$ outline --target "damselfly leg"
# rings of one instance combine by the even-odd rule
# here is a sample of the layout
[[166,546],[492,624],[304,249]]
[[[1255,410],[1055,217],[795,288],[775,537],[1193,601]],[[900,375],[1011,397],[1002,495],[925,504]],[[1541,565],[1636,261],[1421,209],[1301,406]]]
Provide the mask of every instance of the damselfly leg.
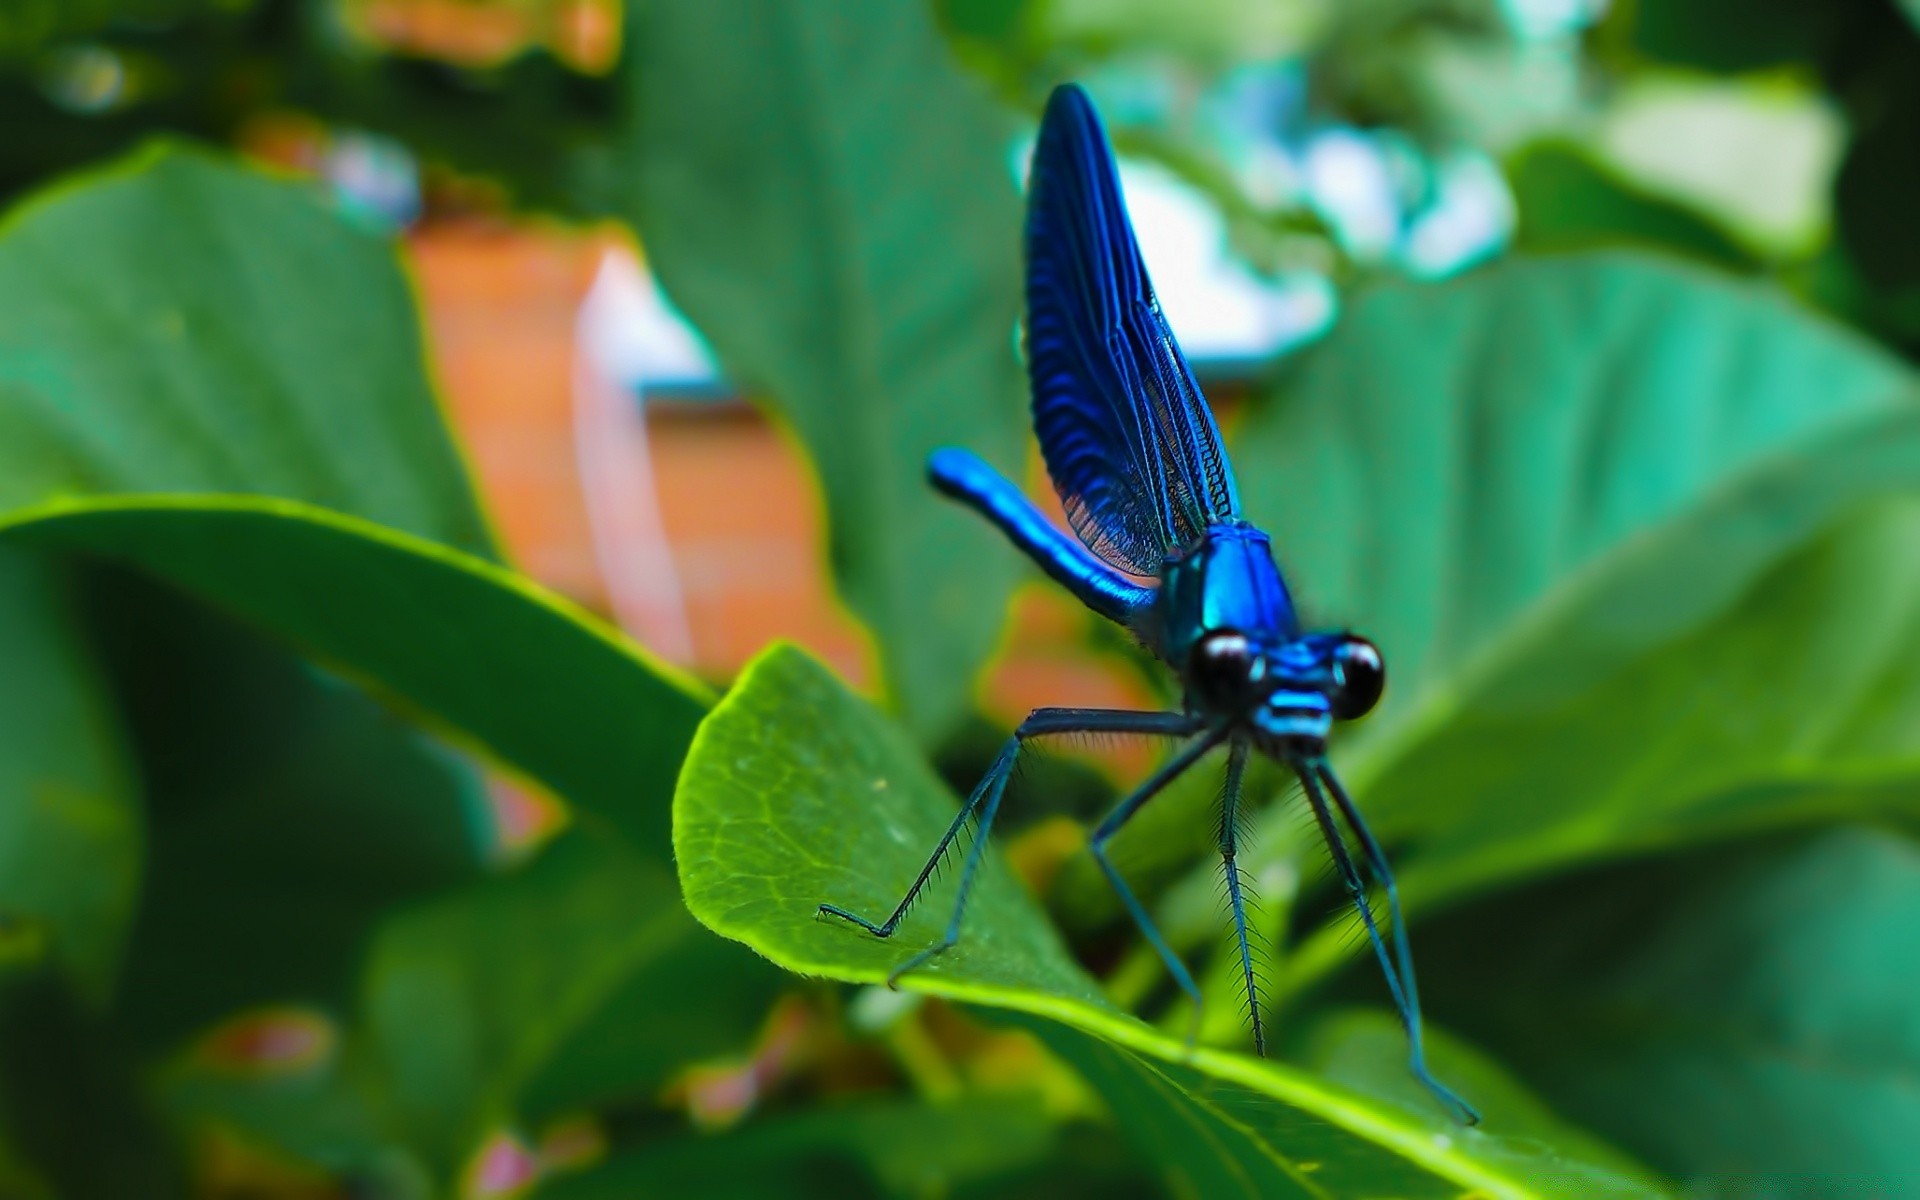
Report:
[[1110,813],[1089,838],[1089,850],[1137,926],[1163,962],[1171,976],[1191,1001],[1193,1013],[1187,1039],[1190,1048],[1197,1036],[1202,1009],[1201,994],[1190,973],[1168,944],[1109,858],[1106,848],[1109,841],[1144,805],[1219,743],[1223,735],[1218,732],[1209,732],[1186,745]]
[[[1474,1108],[1433,1076],[1425,1062],[1421,1012],[1411,955],[1392,872],[1384,854],[1353,803],[1324,760],[1293,763],[1337,870],[1353,901],[1379,961],[1393,1001],[1410,1043],[1410,1072],[1464,1124],[1477,1125],[1481,1117]],[[1363,877],[1346,844],[1328,802],[1328,792],[1360,842],[1369,870],[1387,898],[1395,950],[1391,955],[1374,916]]]
[[1231,746],[1222,798],[1218,845],[1221,854],[1230,901],[1256,1054],[1265,1056],[1263,1023],[1248,934],[1242,881],[1237,860],[1239,825],[1239,812],[1244,774],[1250,745],[1244,740],[1235,740]]
[[[1009,739],[945,833],[898,904],[885,921],[877,923],[837,905],[820,904],[818,915],[847,921],[882,939],[891,937],[933,877],[954,841],[977,811],[979,825],[962,870],[951,918],[940,941],[908,958],[888,975],[888,986],[956,944],[965,908],[992,824],[1023,745],[1035,738],[1076,734],[1136,734],[1169,737],[1188,736],[1200,730],[1196,719],[1186,714],[1074,708],[1043,708],[1034,710]],[[1164,957],[1169,955],[1142,916],[1137,914]],[[1123,897],[1132,909],[1138,908],[1123,888]],[[1153,779],[1146,785],[1158,791]],[[1160,787],[1167,781],[1156,775]],[[1194,991],[1189,979],[1186,988]]]

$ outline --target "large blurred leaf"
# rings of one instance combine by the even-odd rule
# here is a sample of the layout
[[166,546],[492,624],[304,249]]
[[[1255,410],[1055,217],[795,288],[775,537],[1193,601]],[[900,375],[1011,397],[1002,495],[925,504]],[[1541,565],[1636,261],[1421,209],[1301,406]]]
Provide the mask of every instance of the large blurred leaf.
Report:
[[[1250,513],[1267,523],[1310,617],[1351,623],[1384,646],[1394,676],[1388,702],[1347,747],[1350,781],[1389,839],[1411,843],[1409,891],[1458,893],[1572,860],[1785,817],[1773,779],[1913,758],[1891,729],[1869,745],[1849,744],[1832,722],[1839,711],[1882,728],[1916,681],[1896,651],[1915,606],[1898,531],[1876,523],[1857,545],[1749,589],[1834,520],[1870,499],[1920,485],[1920,409],[1909,372],[1881,352],[1761,291],[1633,257],[1515,262],[1442,288],[1392,287],[1363,299],[1285,398],[1247,421],[1236,451]],[[1821,704],[1794,703],[1796,681],[1822,695]]]
[[[667,793],[705,699],[701,692],[561,600],[458,547],[486,550],[487,540],[425,384],[409,298],[389,251],[327,214],[308,192],[190,155],[163,155],[27,211],[0,247],[0,281],[11,263],[32,343],[0,348],[0,417],[20,458],[18,502],[86,488],[269,492],[338,509],[267,496],[162,495],[62,499],[13,509],[0,524],[9,543],[132,565],[256,626],[458,739],[546,784],[619,835],[623,880],[662,870],[669,839]],[[338,1003],[335,971],[375,912],[450,875],[377,880],[363,874],[393,859],[426,809],[406,762],[389,758],[387,785],[417,793],[361,813],[391,826],[354,828],[345,797],[321,823],[302,826],[295,812],[364,765],[364,745],[326,741],[343,731],[246,689],[231,654],[191,668],[226,701],[263,708],[230,721],[225,737],[251,730],[242,753],[178,720],[150,756],[156,786],[187,792],[159,849],[174,866],[227,843],[190,885],[155,893],[155,948],[169,927],[186,938],[146,963],[140,978],[167,1000],[133,1005],[143,1037],[168,1037],[225,1004],[292,998]],[[441,911],[443,922],[511,916],[525,943],[475,941],[432,947],[422,964],[453,972],[453,997],[479,1009],[538,979],[514,964],[562,945],[575,911],[514,904],[521,879],[484,884]],[[670,882],[646,918],[623,905],[602,906],[622,935],[579,950],[565,966],[618,984],[631,977],[633,931],[653,929],[661,944],[654,966],[671,971],[684,951],[715,986],[760,977],[745,954],[724,959],[678,906]],[[523,1025],[544,1034],[499,1053],[485,1041],[435,1116],[434,1147],[444,1166],[476,1111],[495,1116],[592,1005],[582,1000],[573,1020]],[[299,945],[273,926],[298,905],[300,878],[335,836],[365,843],[320,880],[327,891],[355,886],[355,901],[322,910],[330,931],[351,927],[347,943],[320,929],[300,960],[247,951],[243,939],[268,927],[271,947]],[[714,1046],[731,1016],[729,1048],[747,1037],[753,1021],[738,1001],[711,1006],[685,1029],[659,1022],[655,1058]],[[291,781],[249,772],[285,718],[291,745],[335,752],[335,770],[301,769]],[[325,1099],[283,1105],[283,1129],[325,1129],[341,1118]],[[89,290],[55,267],[108,251],[112,287]],[[268,873],[279,900],[227,918],[261,876]],[[362,1057],[366,1068],[412,1082],[411,1060]],[[414,956],[393,950],[377,978],[389,979]],[[385,934],[384,946],[408,948],[405,923]],[[212,905],[217,918],[192,929],[194,905]],[[580,1091],[553,1086],[553,1104],[577,1101]],[[247,792],[265,785],[274,796],[249,806]],[[244,969],[222,969],[224,954],[247,957]],[[51,297],[26,294],[53,281],[65,288]],[[655,1078],[627,1076],[628,1088],[649,1088]]]
[[575,829],[514,875],[438,900],[391,923],[383,930],[367,966],[365,1006],[370,1032],[392,1084],[393,1103],[410,1131],[410,1143],[448,1169],[477,1143],[485,1129],[514,1119],[518,1092],[570,1032],[596,1012],[637,964],[671,950],[684,939],[689,926],[666,864],[637,855],[610,838]]
[[[484,1123],[519,1111],[522,1087],[539,1076],[539,1107],[553,1109],[648,1089],[674,1064],[744,1044],[770,988],[746,955],[721,955],[681,908],[666,869],[669,790],[705,701],[701,692],[568,604],[499,567],[440,545],[294,502],[242,497],[122,497],[26,510],[0,529],[0,538],[39,547],[108,557],[151,573],[284,639],[299,650],[561,793],[607,833],[591,855],[574,835],[518,874],[481,883],[384,929],[363,1005],[381,1045],[377,1066],[399,1084],[402,1112],[446,1176]],[[585,1050],[572,1043],[597,1021],[601,1028],[641,1029],[612,1064],[582,1063]],[[607,1007],[650,971],[656,986],[695,986],[705,993],[614,1013]]]
[[[702,921],[795,971],[866,983],[880,982],[903,957],[935,940],[947,912],[944,888],[928,900],[888,943],[814,917],[824,899],[877,913],[893,903],[951,817],[955,804],[908,743],[811,661],[791,649],[778,649],[757,661],[699,730],[675,802],[675,848],[687,904]],[[1176,1088],[1169,1112],[1211,1128],[1219,1105],[1207,1099],[1209,1088],[1232,1093],[1236,1132],[1204,1135],[1231,1141],[1207,1167],[1227,1177],[1257,1161],[1268,1190],[1292,1179],[1302,1194],[1456,1195],[1462,1185],[1503,1194],[1651,1194],[1636,1182],[1563,1157],[1540,1142],[1509,1142],[1494,1132],[1459,1128],[1431,1108],[1416,1111],[1372,1103],[1346,1089],[1270,1061],[1183,1046],[1108,1004],[996,857],[989,854],[959,947],[901,983],[907,988],[1042,1017],[1101,1040],[1146,1089]]]
[[339,1013],[349,1001],[370,928],[389,908],[476,877],[491,846],[491,820],[477,770],[350,686],[315,671],[270,640],[130,571],[96,570],[84,575],[86,621],[106,659],[138,758],[149,828],[146,877],[117,1007],[122,1025],[142,1051],[164,1050],[245,1006],[297,1004]]
[[667,797],[684,746],[704,706],[699,689],[572,605],[511,572],[447,547],[295,502],[255,497],[121,497],[17,511],[0,524],[0,537],[13,543],[105,556],[140,568],[270,631],[303,652],[543,783],[616,826],[640,852],[664,856],[668,837]]
[[42,195],[17,210],[0,232],[0,509],[61,495],[113,491],[251,491],[297,498],[484,554],[491,546],[427,383],[414,305],[389,243],[353,228],[310,188],[238,168],[202,153],[163,148]]
[[102,1003],[112,987],[139,883],[141,815],[119,724],[97,684],[91,654],[66,607],[68,596],[55,575],[23,552],[0,549],[0,710],[0,927],[1,974],[48,955],[70,971],[89,1000]]
[[[407,287],[388,247],[328,212],[316,193],[191,152],[156,151],[41,196],[10,215],[0,233],[0,508],[32,504],[52,495],[130,489],[256,490],[301,497],[484,552],[489,543],[427,385]],[[0,877],[12,903],[92,927],[55,929],[96,996],[109,978],[137,862],[133,817],[107,795],[122,768],[90,695],[99,685],[47,595],[33,614],[12,600],[3,636],[20,644],[9,678],[36,689],[31,709],[0,725],[0,774],[18,775],[23,786],[0,789],[9,845],[21,854]],[[74,844],[48,841],[51,820],[91,846],[85,870],[70,857]]]
[[947,734],[969,701],[972,678],[1001,624],[1018,563],[982,524],[939,499],[924,483],[925,455],[943,442],[966,445],[1011,469],[1022,441],[1021,382],[1012,351],[1018,292],[1018,206],[1009,174],[1007,125],[952,65],[924,5],[861,0],[822,11],[800,3],[714,0],[701,4],[635,3],[628,38],[635,122],[628,147],[633,217],[664,286],[713,344],[732,377],[767,397],[809,450],[826,492],[833,562],[848,601],[879,638],[893,702],[922,738]]
[[1914,964],[1920,961],[1920,850],[1908,836],[1847,827],[1796,843],[1737,849],[1716,860],[1700,854],[1623,867],[1533,890],[1521,902],[1439,923],[1426,946],[1437,1006],[1508,1054],[1557,1102],[1689,1182],[1698,1195],[1909,1195],[1920,1178],[1920,1091],[1920,1012],[1913,1003]]

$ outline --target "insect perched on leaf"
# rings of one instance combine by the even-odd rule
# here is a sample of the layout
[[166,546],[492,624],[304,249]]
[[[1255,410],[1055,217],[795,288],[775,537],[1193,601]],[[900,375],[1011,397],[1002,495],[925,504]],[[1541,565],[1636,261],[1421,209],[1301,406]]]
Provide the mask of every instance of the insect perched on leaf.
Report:
[[[1235,480],[1214,420],[1159,308],[1127,216],[1111,151],[1087,94],[1070,84],[1052,93],[1032,164],[1025,241],[1027,265],[1027,353],[1036,436],[1078,542],[1049,523],[1014,486],[968,450],[938,449],[928,463],[933,486],[983,514],[1046,573],[1097,613],[1124,626],[1179,674],[1186,693],[1182,712],[1162,713],[1072,708],[1038,708],[1017,728],[887,920],[876,923],[832,904],[818,909],[884,938],[892,935],[969,819],[979,820],[945,937],[895,968],[893,981],[955,944],[984,844],[1020,750],[1031,739],[1063,734],[1110,733],[1185,738],[1184,745],[1092,831],[1088,848],[1141,931],[1199,1012],[1199,989],[1108,858],[1108,842],[1144,805],[1212,749],[1229,749],[1218,835],[1257,1051],[1265,1050],[1237,853],[1241,786],[1249,755],[1257,750],[1294,771],[1377,956],[1410,1043],[1412,1073],[1464,1122],[1478,1122],[1473,1109],[1431,1075],[1425,1063],[1413,962],[1387,858],[1328,764],[1325,744],[1333,722],[1361,717],[1377,704],[1385,681],[1383,659],[1372,643],[1346,632],[1303,632],[1264,533],[1241,517]],[[1368,874],[1385,894],[1393,946],[1390,950],[1368,899]],[[1340,822],[1350,829],[1359,853],[1349,850]]]

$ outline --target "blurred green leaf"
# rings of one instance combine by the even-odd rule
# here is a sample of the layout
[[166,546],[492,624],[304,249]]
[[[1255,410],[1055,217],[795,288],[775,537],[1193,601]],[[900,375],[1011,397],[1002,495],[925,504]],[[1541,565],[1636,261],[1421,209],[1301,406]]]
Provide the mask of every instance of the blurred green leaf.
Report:
[[1756,256],[1773,261],[1803,259],[1821,248],[1831,227],[1834,174],[1848,135],[1844,120],[1831,100],[1805,82],[1779,78],[1734,81],[1648,72],[1617,88],[1595,123],[1590,142],[1615,171],[1646,189],[1710,216]]
[[203,1137],[210,1129],[328,1173],[351,1193],[388,1200],[422,1200],[435,1194],[428,1166],[404,1143],[402,1127],[389,1099],[387,1085],[364,1041],[348,1038],[314,1062],[275,1069],[214,1061],[195,1047],[172,1057],[153,1073],[152,1090],[172,1115],[177,1129]]
[[120,723],[98,679],[92,653],[67,607],[68,595],[58,575],[20,551],[0,550],[0,723],[0,927],[0,975],[30,968],[46,955],[71,972],[81,993],[95,1005],[104,1003],[114,984],[140,881],[142,816]]
[[268,638],[129,571],[95,570],[82,575],[82,610],[108,667],[137,752],[149,830],[146,878],[115,1011],[141,1051],[163,1051],[245,1006],[297,1004],[335,1013],[346,1010],[372,925],[391,907],[477,877],[493,842],[491,815],[477,770],[349,686],[313,670]]
[[632,217],[662,284],[712,343],[732,378],[768,399],[810,453],[826,492],[832,561],[845,596],[880,640],[892,702],[923,740],[947,735],[969,706],[973,676],[996,640],[1019,565],[982,524],[935,495],[923,480],[926,454],[945,442],[969,446],[1009,470],[1021,462],[1023,389],[1013,353],[1019,270],[1019,211],[1008,163],[1010,125],[954,67],[924,5],[862,0],[822,13],[801,4],[715,0],[701,4],[633,4],[628,39],[635,121],[627,147]]
[[[539,1106],[551,1110],[644,1091],[676,1064],[744,1045],[771,990],[771,978],[742,953],[722,954],[681,908],[666,869],[669,789],[705,700],[698,690],[563,602],[493,564],[391,530],[288,501],[241,497],[120,497],[16,512],[0,538],[34,546],[106,557],[138,567],[263,628],[449,734],[553,787],[607,832],[586,867],[577,861],[590,850],[554,848],[517,874],[486,881],[385,929],[362,1007],[381,1037],[379,1068],[402,1089],[397,1100],[445,1177],[485,1123],[521,1109],[522,1088],[536,1081]],[[699,987],[705,993],[614,1011],[609,1007],[649,973],[657,985]],[[583,1065],[580,1038],[595,1030],[623,1029],[619,1056]],[[201,902],[233,902],[230,892]]]
[[484,555],[492,547],[428,384],[414,305],[389,243],[353,228],[309,187],[267,177],[194,150],[157,149],[37,196],[14,212],[0,231],[0,508],[33,504],[51,496],[116,491],[210,491],[263,493],[297,498]]
[[1426,945],[1439,1007],[1508,1055],[1557,1103],[1688,1182],[1691,1192],[1728,1196],[1906,1194],[1920,1178],[1920,1095],[1912,1085],[1920,1066],[1920,1020],[1912,1000],[1913,964],[1920,959],[1920,850],[1909,836],[1859,827],[1827,830],[1809,839],[1633,864],[1539,888],[1518,903],[1440,923]]
[[[42,195],[11,214],[0,232],[0,506],[30,505],[52,495],[131,489],[257,490],[300,496],[483,551],[488,540],[428,390],[407,287],[389,248],[328,213],[315,193],[196,153],[158,150]],[[15,607],[1,635],[20,643],[11,679],[34,684],[32,709],[0,725],[0,770],[24,773],[31,786],[6,789],[7,818],[22,824],[5,843],[30,855],[22,864],[75,863],[49,835],[55,820],[89,843],[90,868],[59,871],[61,926],[86,918],[92,927],[58,929],[96,995],[109,981],[135,879],[138,819],[107,795],[122,770],[103,713],[88,715],[86,694],[99,688],[48,592],[37,616]],[[45,876],[9,870],[5,887],[22,890],[13,903],[53,903]],[[58,755],[61,774],[48,774],[48,754]]]
[[[1407,843],[1407,890],[1429,901],[1642,845],[1787,818],[1763,784],[1786,775],[1839,771],[1900,747],[1850,747],[1830,722],[1838,711],[1870,720],[1911,684],[1897,662],[1875,658],[1917,611],[1885,528],[1829,569],[1799,576],[1793,601],[1776,585],[1742,608],[1750,588],[1839,517],[1872,499],[1920,486],[1920,409],[1910,373],[1880,351],[1766,293],[1654,261],[1612,256],[1507,264],[1444,287],[1389,287],[1361,300],[1281,401],[1249,416],[1236,449],[1250,514],[1270,527],[1308,617],[1348,621],[1384,646],[1393,676],[1387,703],[1344,747],[1348,779],[1388,840]],[[1823,704],[1796,703],[1784,680],[1812,679]],[[1329,930],[1305,970],[1319,970],[1340,948]]]
[[235,10],[249,7],[252,0],[8,0],[0,9],[0,56],[27,55],[57,40],[87,35],[118,22],[138,26],[164,22],[201,11],[219,9]]
[[[1396,1014],[1384,1009],[1345,1009],[1323,1014],[1288,1031],[1289,1058],[1359,1091],[1405,1108],[1420,1108],[1429,1102],[1423,1086],[1407,1071],[1407,1038]],[[1430,1030],[1426,1047],[1435,1073],[1473,1095],[1487,1125],[1514,1139],[1531,1138],[1555,1146],[1571,1156],[1629,1177],[1646,1175],[1645,1168],[1561,1118],[1519,1084],[1508,1071],[1472,1047],[1439,1029]]]
[[[948,892],[938,891],[886,943],[814,916],[822,900],[877,913],[892,905],[952,816],[954,803],[909,744],[810,660],[784,647],[760,658],[702,726],[690,752],[675,803],[675,854],[688,907],[714,930],[744,942],[791,970],[863,983],[879,983],[904,957],[936,940],[946,914]],[[901,982],[905,988],[1045,1018],[1104,1041],[1140,1070],[1176,1080],[1186,1094],[1176,1108],[1191,1115],[1203,1084],[1254,1096],[1258,1105],[1234,1118],[1260,1134],[1258,1147],[1240,1140],[1216,1165],[1226,1171],[1258,1150],[1282,1176],[1298,1179],[1304,1162],[1320,1163],[1318,1178],[1421,1180],[1426,1195],[1456,1195],[1460,1186],[1534,1195],[1653,1194],[1630,1181],[1564,1158],[1551,1148],[1457,1127],[1431,1108],[1415,1113],[1373,1104],[1346,1089],[1274,1062],[1184,1046],[1111,1006],[1068,956],[1053,930],[994,855],[989,853],[959,946]]]
[[[49,497],[144,488],[265,491],[302,496],[484,552],[490,543],[428,389],[407,286],[389,247],[332,215],[314,191],[189,152],[157,150],[42,195],[12,213],[0,233],[0,500],[10,534],[24,513]],[[266,846],[218,820],[176,822],[165,789],[195,749],[180,743],[170,764],[144,752],[140,771],[165,831],[154,835],[133,958],[115,1014],[76,1014],[46,985],[11,1016],[6,1080],[15,1098],[42,1113],[21,1143],[67,1194],[127,1195],[154,1192],[165,1167],[135,1082],[142,1038],[162,1040],[280,987],[326,989],[358,951],[351,903],[323,906],[328,924],[304,947],[272,928],[270,945],[306,954],[291,959],[244,946],[248,919],[272,925],[288,907],[247,902],[264,868],[289,906],[300,902],[284,855],[267,868]],[[296,835],[289,809],[344,781],[346,763],[329,758],[342,772],[306,771],[295,781],[256,776],[236,788],[274,787],[272,800],[238,809],[238,824],[264,818],[277,834]],[[98,686],[68,654],[65,681],[43,678],[44,718],[6,723],[7,761],[39,754],[77,689]],[[43,648],[28,666],[60,662],[63,617],[14,612],[4,635]],[[244,717],[214,734],[197,766],[212,779],[259,763],[231,745]],[[67,873],[76,895],[133,886],[112,855]],[[357,859],[362,867],[397,856],[404,818],[363,812],[377,823]],[[89,756],[67,739],[68,771],[119,771],[110,746]],[[177,677],[162,681],[159,708],[191,725],[181,705],[194,691]],[[207,682],[233,663],[218,657],[191,662],[181,673]],[[327,606],[341,581],[322,573],[304,603]],[[304,851],[319,851],[341,822],[301,830]],[[337,742],[310,747],[337,756],[371,747]],[[228,577],[263,567],[244,558],[224,561]],[[349,810],[346,798],[328,795],[335,821]],[[290,735],[326,739],[325,723]],[[395,773],[385,784],[422,781]],[[337,887],[352,870],[322,880]]]
[[[516,873],[428,904],[387,924],[373,948],[365,973],[365,1014],[409,1139],[449,1175],[487,1129],[510,1122],[520,1087],[544,1064],[568,1033],[598,1010],[637,964],[665,954],[685,939],[690,926],[666,865],[635,853],[614,839],[582,829],[569,832]],[[666,1061],[680,1048],[662,1037]]]
[[1712,221],[1638,187],[1608,169],[1591,152],[1574,142],[1551,140],[1531,144],[1511,157],[1506,167],[1519,218],[1513,245],[1522,252],[1560,252],[1599,249],[1624,243],[1695,256],[1711,264],[1736,270],[1752,270],[1752,257]]
[[1818,62],[1838,45],[1858,6],[1845,4],[1808,4],[1793,0],[1638,0],[1612,7],[1604,32],[1607,41],[1660,61],[1732,74],[1802,62]]
[[487,561],[380,526],[291,501],[259,497],[128,496],[19,509],[0,524],[0,538],[19,544],[106,557],[138,567],[262,628],[447,733],[538,780],[618,829],[639,852],[665,856],[669,834],[665,798],[705,699],[698,688],[564,600]]
[[[651,965],[731,993],[725,1001],[665,1008],[654,1021],[652,1073],[597,1080],[598,1091],[648,1089],[669,1066],[746,1040],[768,989],[750,958],[711,939],[684,914],[667,875],[668,792],[706,696],[567,603],[462,548],[489,545],[425,382],[409,297],[389,250],[345,226],[302,187],[268,180],[200,156],[166,152],[27,209],[0,245],[0,280],[69,281],[50,298],[6,293],[38,322],[36,342],[0,345],[0,425],[21,435],[2,444],[38,477],[12,476],[19,504],[0,524],[9,544],[129,564],[267,632],[436,728],[551,787],[620,837],[617,880],[597,874],[601,943],[573,928],[578,906],[550,904],[519,875],[491,881],[388,928],[366,1005],[388,1053],[360,1052],[376,1093],[399,1081],[401,1111],[425,1136],[445,1179],[480,1122],[511,1112],[518,1090],[634,970],[638,934],[657,938]],[[291,711],[285,690],[249,691],[244,662],[218,649],[192,668],[238,712],[219,730],[154,719],[150,759],[166,834],[156,841],[156,864],[181,887],[158,890],[142,930],[154,933],[138,979],[166,996],[129,1006],[128,1020],[161,1041],[228,1005],[297,996],[337,1004],[337,969],[376,914],[462,872],[378,880],[367,874],[405,855],[406,821],[390,812],[385,830],[353,821],[354,804],[377,797],[352,778],[391,746],[373,721],[371,744],[313,711]],[[436,1058],[459,1007],[483,1017],[518,995],[547,1000],[566,982],[584,987],[571,1010],[502,1033],[499,1022]],[[318,863],[323,897],[358,879],[353,903],[326,905],[299,960],[247,950],[244,940],[267,928],[270,950],[283,946],[303,872]],[[329,1093],[267,1106],[308,1154],[367,1096]],[[414,772],[404,753],[385,760],[386,805],[430,824],[436,776]],[[406,1009],[409,965],[441,975],[446,1012],[403,1031],[390,1018]],[[83,288],[49,264],[109,250],[111,287]],[[29,501],[87,487],[278,493],[338,509],[264,495],[121,495]],[[436,920],[449,930],[497,920],[496,937],[424,947],[408,931]],[[287,755],[325,754],[284,779],[266,749],[284,736]],[[456,1081],[427,1116],[405,1104],[446,1078]],[[562,1075],[547,1088],[551,1104],[582,1101]],[[569,948],[573,956],[542,976],[534,963]],[[214,867],[185,882],[176,869],[210,857]],[[566,859],[542,856],[528,872],[561,873]],[[246,899],[265,879],[278,891],[257,907]],[[348,1123],[374,1132],[388,1127],[365,1111]],[[629,906],[650,869],[660,885]],[[245,752],[221,750],[245,729]],[[190,717],[217,720],[211,701]]]
[[[549,1048],[537,1072],[523,1082],[515,1101],[523,1120],[534,1121],[587,1108],[652,1101],[672,1076],[687,1065],[746,1055],[778,992],[792,982],[766,962],[709,933],[685,912],[676,884],[670,897],[677,920],[671,944],[665,934],[646,956],[630,954],[623,939],[608,941],[606,948],[619,973],[597,1009],[570,1023]],[[628,912],[628,922],[641,920]]]
[[768,1118],[725,1133],[668,1140],[616,1156],[578,1176],[560,1178],[537,1192],[541,1200],[593,1200],[640,1195],[829,1197],[880,1196],[909,1200],[950,1196],[956,1185],[999,1176],[1034,1162],[1046,1152],[1054,1131],[1045,1111],[1028,1098],[979,1095],[944,1104],[885,1099],[819,1104],[800,1114]]
[[108,1016],[76,993],[72,976],[46,963],[42,968],[0,972],[0,1124],[29,1168],[66,1200],[117,1200],[121,1197],[180,1194],[179,1148],[165,1136],[165,1128],[144,1090],[126,1045]]

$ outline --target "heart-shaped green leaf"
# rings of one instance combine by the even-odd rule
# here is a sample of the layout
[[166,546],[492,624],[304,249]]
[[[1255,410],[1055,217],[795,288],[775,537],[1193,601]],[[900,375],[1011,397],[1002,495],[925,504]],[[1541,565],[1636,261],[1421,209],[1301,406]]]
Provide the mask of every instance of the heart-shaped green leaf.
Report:
[[[675,798],[675,853],[688,906],[701,921],[792,970],[855,982],[880,983],[902,959],[937,940],[951,895],[940,890],[885,943],[815,915],[823,900],[881,914],[894,903],[952,817],[955,803],[905,739],[804,655],[782,647],[758,659],[700,728]],[[1397,1194],[1456,1195],[1462,1186],[1502,1195],[1654,1194],[1645,1184],[1560,1156],[1552,1147],[1455,1126],[1441,1113],[1378,1103],[1300,1070],[1239,1054],[1188,1048],[1111,1005],[1071,958],[1030,898],[989,853],[958,946],[900,983],[908,989],[1043,1018],[1093,1040],[1134,1088],[1163,1092],[1170,1118],[1200,1125],[1198,1136],[1216,1143],[1205,1177],[1238,1178],[1257,1166],[1250,1194],[1285,1194],[1283,1184],[1307,1195],[1369,1194],[1385,1178]]]

